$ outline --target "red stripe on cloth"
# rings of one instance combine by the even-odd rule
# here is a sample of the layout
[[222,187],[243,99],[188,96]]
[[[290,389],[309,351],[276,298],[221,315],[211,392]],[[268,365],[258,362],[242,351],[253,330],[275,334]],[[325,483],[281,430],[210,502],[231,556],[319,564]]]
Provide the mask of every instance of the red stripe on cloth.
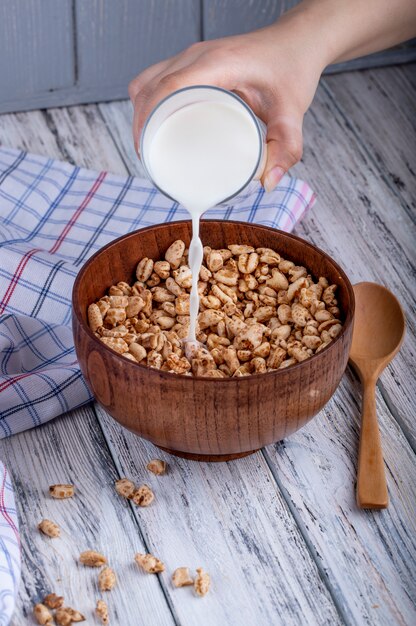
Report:
[[21,544],[19,535],[18,530],[13,520],[9,515],[5,505],[5,499],[4,494],[7,471],[4,467],[4,472],[3,481],[0,492],[0,510],[2,514],[9,526],[13,529],[19,548]]
[[11,280],[7,289],[3,300],[0,304],[0,314],[3,313],[11,297],[20,278],[27,263],[32,255],[41,249],[32,249],[25,254],[20,261],[18,266]]
[[[45,371],[49,371],[47,367],[46,369],[38,370],[32,372],[28,372],[21,374],[16,375],[0,384],[0,392],[4,391],[7,388],[11,385],[15,384],[19,380]],[[78,360],[68,364],[59,364],[59,369],[64,369],[68,367],[72,367],[78,364]],[[52,369],[54,368],[49,368]]]
[[83,201],[74,214],[71,219],[66,225],[62,232],[49,252],[54,253],[58,250],[70,230],[76,222],[82,212],[86,207],[95,194],[98,189],[104,180],[106,176],[107,172],[101,172],[99,176],[96,180],[91,188],[88,192]]

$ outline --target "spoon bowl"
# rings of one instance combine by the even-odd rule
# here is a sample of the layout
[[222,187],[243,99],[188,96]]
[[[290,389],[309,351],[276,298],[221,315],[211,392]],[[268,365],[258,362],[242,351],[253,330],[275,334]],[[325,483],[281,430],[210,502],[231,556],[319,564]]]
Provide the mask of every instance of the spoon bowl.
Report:
[[381,443],[376,414],[375,390],[378,377],[400,349],[405,333],[405,317],[400,304],[392,293],[383,286],[368,282],[362,282],[353,286],[356,304],[354,330],[349,360],[358,373],[364,389],[363,394],[362,420],[359,453],[357,485],[357,502],[360,507],[380,509],[388,507],[388,497]]
[[356,305],[355,322],[350,357],[352,361],[364,359],[373,361],[382,360],[385,367],[399,350],[403,340],[405,327],[405,320],[402,308],[396,298],[389,290],[382,286],[371,282],[361,282],[353,286],[356,299]]

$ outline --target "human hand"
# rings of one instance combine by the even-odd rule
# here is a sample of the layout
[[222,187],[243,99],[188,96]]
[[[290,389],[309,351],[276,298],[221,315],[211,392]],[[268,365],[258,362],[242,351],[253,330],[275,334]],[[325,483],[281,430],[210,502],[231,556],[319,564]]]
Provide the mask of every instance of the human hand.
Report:
[[321,72],[325,64],[320,54],[302,33],[302,29],[285,15],[278,23],[266,28],[244,35],[197,43],[176,56],[147,68],[129,84],[129,94],[134,106],[133,135],[137,151],[141,131],[148,116],[158,102],[175,90],[197,84],[212,84],[238,93],[267,125],[267,161],[262,179],[266,191],[273,190],[285,172],[302,157],[302,129],[303,117],[313,98]]

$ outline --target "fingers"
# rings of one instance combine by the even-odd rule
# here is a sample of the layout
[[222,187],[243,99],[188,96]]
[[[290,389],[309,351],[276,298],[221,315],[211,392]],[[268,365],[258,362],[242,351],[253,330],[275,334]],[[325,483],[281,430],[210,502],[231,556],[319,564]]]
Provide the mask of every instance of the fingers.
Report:
[[192,46],[175,57],[150,68],[137,77],[129,86],[129,91],[134,107],[133,134],[135,146],[137,152],[141,131],[148,116],[156,105],[164,98],[179,89],[194,85],[209,84],[230,89],[235,89],[234,76],[235,72],[232,66],[227,66],[224,62],[224,53],[220,50],[211,51],[211,42],[201,42]]
[[302,117],[296,118],[289,116],[280,116],[268,124],[267,143],[267,160],[262,180],[266,192],[272,191],[277,185],[286,172],[301,159],[303,147],[302,132]]

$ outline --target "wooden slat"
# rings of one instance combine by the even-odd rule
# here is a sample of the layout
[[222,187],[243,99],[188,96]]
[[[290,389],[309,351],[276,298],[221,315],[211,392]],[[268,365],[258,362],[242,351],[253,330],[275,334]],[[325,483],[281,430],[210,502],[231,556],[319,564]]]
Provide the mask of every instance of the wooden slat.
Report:
[[72,163],[84,167],[107,170],[120,175],[127,175],[127,170],[123,158],[113,140],[95,104],[75,107],[55,109],[25,113],[0,115],[0,145],[21,149]]
[[[340,624],[340,619],[319,573],[274,481],[261,454],[225,464],[196,463],[169,456],[121,427],[97,405],[97,413],[120,474],[148,483],[155,492],[155,504],[147,510],[135,508],[134,512],[150,549],[166,563],[167,573],[162,575],[166,592],[182,626],[197,624],[238,626],[242,623],[259,625]],[[201,602],[185,589],[173,590],[168,577],[177,566],[204,567],[212,575],[212,592]],[[155,477],[144,470],[148,461],[154,457],[167,459],[170,473],[162,477]]]
[[58,3],[54,0],[14,0],[0,2],[0,82],[1,86],[0,111],[9,110],[11,101],[23,101],[35,95],[44,94],[65,87],[73,87],[75,78],[74,73],[74,61],[72,31],[72,0],[62,0]]
[[175,0],[175,2],[166,2],[142,0],[120,0],[116,2],[104,2],[100,0],[75,0],[78,65],[78,87],[95,85],[96,89],[96,100],[100,101],[100,89],[110,86],[113,90],[122,87],[126,98],[128,82],[146,67],[178,52],[200,38],[200,3],[193,0]]
[[146,177],[144,169],[135,151],[131,129],[132,129],[133,109],[132,105],[130,101],[102,103],[98,105],[99,110],[115,143],[123,156],[126,166],[131,174],[141,177]]
[[416,73],[416,64],[406,68],[407,72],[397,67],[345,74],[326,78],[324,83],[347,118],[359,140],[374,160],[384,177],[398,196],[402,197],[409,211],[416,217],[416,212],[414,156],[416,152],[416,88],[407,82],[407,73]]
[[296,1],[286,0],[234,0],[230,2],[229,0],[203,0],[203,39],[212,39],[232,35],[245,33],[271,24],[277,20],[281,14],[296,3]]
[[[306,116],[304,128],[305,149],[302,161],[293,169],[293,173],[309,182],[318,194],[318,204],[297,228],[297,233],[324,249],[342,265],[352,282],[371,280],[383,284],[392,290],[403,305],[407,319],[408,331],[401,351],[380,377],[385,399],[390,409],[406,432],[414,447],[416,443],[416,425],[413,417],[415,410],[414,384],[412,374],[416,349],[414,315],[414,282],[412,278],[414,267],[414,226],[400,200],[383,180],[380,172],[356,138],[351,126],[328,95],[320,87],[310,111]],[[388,127],[383,135],[386,142],[388,137]]]
[[[96,600],[101,596],[97,584],[98,570],[84,567],[77,563],[80,552],[87,549],[95,549],[105,554],[118,576],[118,586],[103,595],[109,606],[113,624],[174,625],[174,621],[157,577],[140,575],[134,562],[134,554],[146,548],[129,505],[115,493],[114,482],[118,475],[92,409],[87,408],[74,411],[50,423],[0,442],[0,455],[11,473],[19,516],[23,566],[18,605],[14,620],[17,625],[33,623],[30,617],[34,604],[52,591],[64,596],[69,605],[79,609],[87,618],[88,623],[96,623],[93,616]],[[76,495],[71,500],[59,501],[48,496],[48,486],[59,482],[76,484]],[[61,537],[53,539],[42,536],[36,526],[45,517],[59,524],[62,529]]]
[[335,597],[342,608],[346,622],[352,624],[413,624],[416,619],[416,588],[414,584],[414,564],[416,556],[416,467],[415,456],[398,425],[392,419],[381,395],[377,394],[377,406],[383,444],[390,501],[389,508],[384,511],[365,511],[358,509],[354,498],[360,417],[360,385],[357,379],[348,372],[332,399],[318,417],[306,427],[283,442],[267,448],[265,454],[275,477],[282,489],[299,525],[307,535]]

